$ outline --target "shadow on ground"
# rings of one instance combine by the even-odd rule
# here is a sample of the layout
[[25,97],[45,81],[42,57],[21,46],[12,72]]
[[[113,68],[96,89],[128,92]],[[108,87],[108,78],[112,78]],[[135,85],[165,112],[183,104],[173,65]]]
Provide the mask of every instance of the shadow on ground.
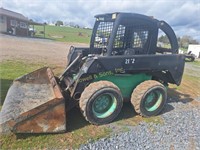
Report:
[[124,119],[128,119],[133,117],[137,115],[137,114],[134,109],[131,103],[129,102],[125,102],[123,105],[123,107],[119,115],[116,120],[117,121]]
[[[85,119],[81,113],[79,109],[79,108],[76,107],[74,108],[70,111],[69,110],[68,117],[67,128],[68,132],[74,131],[90,124],[89,122],[85,120]],[[121,111],[117,118],[116,118],[114,122],[116,122],[123,119],[128,119],[133,117],[137,115],[133,107],[130,102],[125,102],[127,103],[124,103]]]
[[167,102],[162,112],[161,113],[161,114],[165,114],[166,113],[174,110],[175,108],[170,104],[175,103],[181,103],[185,104],[190,103],[195,100],[191,97],[192,96],[188,94],[184,94],[176,90],[176,88],[169,88],[168,91],[168,97]]
[[85,119],[81,113],[79,108],[77,107],[74,108],[68,112],[67,117],[67,131],[70,132],[84,127],[85,126],[89,125],[90,123],[87,121]]
[[7,92],[13,81],[12,80],[4,79],[0,79],[0,105],[2,106],[6,96]]
[[174,88],[169,88],[168,91],[168,100],[170,98],[169,102],[167,103],[170,103],[181,102],[185,104],[193,101],[194,100],[191,95],[187,94],[184,94],[178,91]]

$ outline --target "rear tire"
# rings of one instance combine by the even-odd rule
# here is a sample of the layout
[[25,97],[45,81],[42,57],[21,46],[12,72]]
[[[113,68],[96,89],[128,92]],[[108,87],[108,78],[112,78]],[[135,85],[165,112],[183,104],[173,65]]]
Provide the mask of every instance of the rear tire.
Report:
[[147,117],[154,116],[160,113],[162,110],[166,102],[167,96],[167,92],[165,87],[160,83],[156,81],[152,80],[147,80],[149,81],[145,81],[138,85],[134,90],[131,96],[131,102],[136,112],[142,116]]
[[92,83],[87,87],[86,87],[81,96],[79,103],[80,108],[82,113],[86,120],[93,124],[99,125],[104,124],[110,123],[111,122],[117,117],[121,110],[123,103],[123,99],[120,91],[118,87],[111,82],[107,81],[101,81]]

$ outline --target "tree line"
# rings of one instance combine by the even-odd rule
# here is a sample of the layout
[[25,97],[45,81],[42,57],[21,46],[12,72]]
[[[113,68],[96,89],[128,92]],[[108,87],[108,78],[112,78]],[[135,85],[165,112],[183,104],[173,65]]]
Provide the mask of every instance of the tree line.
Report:
[[[68,25],[72,27],[79,28],[81,27],[79,25],[72,22],[68,22],[70,23]],[[57,22],[56,20],[55,26],[63,26],[64,25],[63,21],[59,20]]]
[[[178,43],[180,48],[183,48],[187,49],[189,44],[200,44],[197,40],[193,39],[191,36],[185,35],[181,37],[177,37]],[[169,40],[167,36],[165,35],[163,35],[159,37],[158,40],[160,42],[164,43],[165,44],[169,44]]]

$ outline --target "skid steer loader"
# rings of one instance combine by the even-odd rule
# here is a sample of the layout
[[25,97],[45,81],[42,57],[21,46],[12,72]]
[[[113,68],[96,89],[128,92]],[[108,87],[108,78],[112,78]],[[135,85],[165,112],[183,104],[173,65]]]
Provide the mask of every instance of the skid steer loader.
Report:
[[[166,22],[157,20],[152,17],[131,13],[112,13],[108,14],[103,14],[95,16],[96,20],[92,34],[89,48],[77,48],[72,46],[67,57],[67,67],[59,77],[55,77],[50,68],[42,68],[19,78],[14,81],[8,92],[0,114],[1,131],[11,131],[15,133],[49,133],[62,132],[66,131],[66,115],[69,110],[78,104],[82,113],[86,120],[93,124],[99,125],[111,122],[117,117],[120,112],[123,105],[123,101],[131,101],[134,108],[137,113],[145,117],[149,117],[159,114],[165,105],[167,98],[167,87],[168,83],[180,85],[183,73],[185,61],[184,55],[178,54],[178,45],[176,37],[173,30]],[[158,30],[163,31],[169,39],[171,48],[165,48],[157,47]]]

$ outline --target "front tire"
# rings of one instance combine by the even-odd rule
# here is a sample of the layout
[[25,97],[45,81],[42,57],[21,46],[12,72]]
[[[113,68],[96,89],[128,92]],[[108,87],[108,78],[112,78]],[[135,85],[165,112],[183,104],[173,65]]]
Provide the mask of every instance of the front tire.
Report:
[[123,103],[123,99],[120,91],[118,87],[111,82],[107,81],[101,81],[92,83],[87,87],[86,87],[81,96],[79,103],[80,108],[82,113],[86,120],[93,124],[99,125],[104,124],[110,123],[111,122],[117,117],[121,110]]
[[154,116],[160,113],[162,110],[166,102],[167,98],[167,92],[165,87],[160,83],[156,81],[152,80],[147,80],[149,81],[145,81],[138,85],[134,90],[131,97],[131,102],[136,112],[142,116],[147,117]]

